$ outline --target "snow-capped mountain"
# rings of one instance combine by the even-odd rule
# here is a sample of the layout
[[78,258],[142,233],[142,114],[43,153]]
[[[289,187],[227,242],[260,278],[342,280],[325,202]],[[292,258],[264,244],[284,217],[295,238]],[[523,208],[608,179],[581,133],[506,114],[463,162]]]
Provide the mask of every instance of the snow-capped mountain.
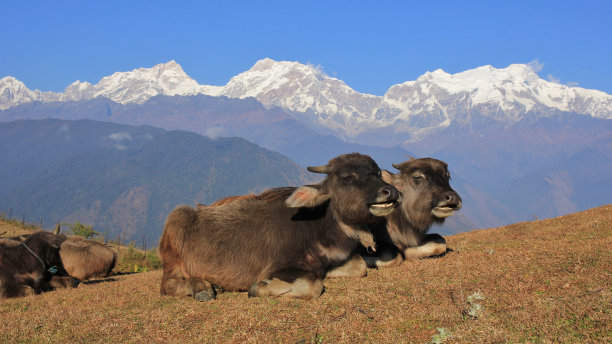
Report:
[[364,121],[368,121],[368,117],[380,102],[382,97],[356,92],[342,81],[327,75],[318,68],[311,65],[304,65],[296,62],[276,61],[267,58],[257,62],[251,69],[232,78],[218,94],[232,98],[242,98],[253,97],[268,107],[276,106],[295,112],[300,119],[310,122],[314,122],[334,130],[344,131],[353,127],[358,126]]
[[537,76],[530,66],[522,64],[514,64],[502,69],[497,69],[491,66],[485,66],[455,74],[449,74],[440,69],[433,72],[428,72],[415,80],[392,86],[386,93],[382,102],[374,114],[374,120],[384,126],[397,125],[400,121],[412,135],[418,137],[420,132],[424,133],[439,128],[448,127],[453,121],[465,125],[475,116],[482,116],[499,122],[514,123],[529,116],[547,117],[555,113],[570,112],[587,115],[597,118],[608,119],[612,118],[612,96],[600,91],[567,86],[543,80]]
[[152,97],[158,95],[191,95],[203,93],[210,93],[214,87],[201,85],[187,75],[179,64],[174,61],[156,65],[151,68],[139,68],[129,72],[116,72],[110,76],[104,77],[95,85],[85,82],[77,81],[67,87],[64,92],[64,100],[85,100],[100,97],[105,97],[122,104],[131,103],[143,103]]
[[376,96],[357,92],[340,80],[329,76],[316,67],[288,61],[275,61],[267,58],[257,62],[252,68],[234,77],[224,86],[201,85],[187,75],[175,60],[149,68],[140,68],[127,72],[118,72],[103,78],[95,85],[78,81],[68,86],[63,93],[31,91],[21,82],[11,77],[0,78],[0,110],[32,101],[42,102],[84,100],[100,97],[105,97],[119,103],[142,103],[156,95],[187,95],[202,94],[235,98],[253,97],[267,107],[280,107],[289,111],[298,119],[329,129],[348,139],[354,138],[362,133],[381,128],[390,128],[396,133],[410,133],[410,140],[417,140],[438,129],[448,127],[453,123],[466,124],[474,118],[484,118],[506,123],[514,123],[528,116],[548,116],[561,112],[571,112],[604,119],[612,119],[612,96],[600,91],[567,86],[543,80],[528,65],[514,64],[502,69],[486,66],[454,74],[447,73],[440,69],[426,73],[415,80],[391,86],[384,96]]
[[173,60],[150,68],[140,68],[127,72],[117,72],[109,76],[103,77],[96,85],[86,82],[76,81],[67,87],[63,93],[31,91],[21,82],[11,76],[0,79],[0,109],[4,109],[21,104],[36,101],[43,102],[88,100],[98,97],[104,97],[121,104],[132,103],[143,103],[152,97],[158,95],[190,95],[215,93],[218,87],[212,86],[200,85],[186,74],[180,65]]
[[0,110],[6,109],[15,106],[25,103],[37,101],[48,102],[57,101],[61,99],[62,94],[53,92],[42,92],[38,90],[33,91],[27,88],[24,83],[11,76],[8,76],[0,79]]
[[417,139],[434,130],[447,127],[454,121],[464,123],[476,115],[503,122],[515,123],[529,114],[544,116],[560,112],[573,112],[600,118],[612,119],[612,96],[599,91],[567,86],[543,80],[528,65],[514,64],[502,69],[486,66],[455,74],[449,74],[440,69],[433,72],[427,72],[416,80],[392,86],[383,97],[358,93],[341,81],[326,75],[318,68],[293,62],[278,62],[265,58],[249,70],[231,79],[218,95],[241,98],[254,97],[267,107],[278,106],[294,112],[294,116],[313,122],[335,131],[349,139],[369,130],[392,127],[394,132],[406,132],[411,134],[412,139]]

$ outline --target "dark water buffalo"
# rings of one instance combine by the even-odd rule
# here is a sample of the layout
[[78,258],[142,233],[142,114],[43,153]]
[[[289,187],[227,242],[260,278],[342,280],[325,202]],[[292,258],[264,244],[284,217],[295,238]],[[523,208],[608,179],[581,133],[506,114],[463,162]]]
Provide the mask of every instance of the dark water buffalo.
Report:
[[67,275],[62,263],[59,252],[61,243],[67,239],[63,236],[58,236],[48,232],[38,232],[28,236],[23,242],[7,239],[0,239],[0,297],[6,298],[28,296],[61,287],[70,287],[74,285],[74,280]]
[[401,172],[396,174],[383,170],[383,179],[397,188],[403,195],[402,203],[395,211],[371,227],[378,248],[376,253],[377,257],[364,257],[370,267],[379,266],[397,265],[404,259],[415,259],[438,255],[446,253],[446,240],[438,234],[427,234],[430,227],[435,223],[440,224],[448,217],[461,208],[462,204],[461,197],[450,187],[450,176],[446,162],[429,158],[420,159],[412,159],[403,163],[392,165]]
[[309,299],[318,297],[323,291],[323,279],[330,270],[345,263],[358,246],[360,233],[368,233],[367,225],[378,217],[387,215],[396,207],[399,194],[397,189],[382,180],[380,169],[370,157],[352,152],[332,159],[327,165],[307,168],[312,172],[328,174],[321,184],[271,189],[257,196],[251,195],[213,206],[179,206],[168,215],[158,249],[164,266],[160,290],[162,295],[192,296],[201,301],[215,299],[214,285],[227,290],[248,291],[249,296],[285,296]]

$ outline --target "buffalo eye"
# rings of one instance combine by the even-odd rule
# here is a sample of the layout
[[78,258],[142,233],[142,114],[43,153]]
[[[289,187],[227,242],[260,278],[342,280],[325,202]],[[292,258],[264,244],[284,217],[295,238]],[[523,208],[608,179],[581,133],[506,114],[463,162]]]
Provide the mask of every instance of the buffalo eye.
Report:
[[341,178],[343,184],[350,184],[354,182],[356,180],[357,176],[354,174],[344,174],[346,175],[342,175]]
[[416,173],[412,175],[412,178],[415,184],[417,184],[417,185],[421,183],[425,180],[425,175],[421,173]]

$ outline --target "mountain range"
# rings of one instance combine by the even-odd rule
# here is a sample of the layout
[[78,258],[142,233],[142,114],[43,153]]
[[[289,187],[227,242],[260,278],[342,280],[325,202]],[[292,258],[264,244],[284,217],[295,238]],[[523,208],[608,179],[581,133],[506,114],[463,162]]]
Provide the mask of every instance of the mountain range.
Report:
[[[567,86],[541,79],[528,64],[514,64],[502,69],[486,66],[454,74],[447,73],[440,69],[426,73],[415,80],[391,86],[383,97],[359,93],[340,80],[327,75],[318,67],[288,61],[275,61],[267,58],[257,62],[252,68],[234,77],[224,86],[201,85],[187,75],[179,64],[172,61],[149,68],[140,68],[127,72],[118,72],[103,78],[95,85],[85,82],[76,81],[67,87],[63,93],[31,91],[21,82],[11,76],[0,79],[0,109],[6,109],[16,105],[32,102],[78,101],[104,97],[121,104],[135,103],[140,104],[157,95],[192,95],[201,94],[243,99],[253,97],[268,108],[277,107],[293,112],[302,120],[332,131],[348,140],[355,139],[362,133],[382,128],[392,128],[394,132],[409,136],[409,141],[418,141],[429,133],[445,128],[456,122],[464,125],[472,120],[475,115],[503,123],[515,123],[525,118],[548,117],[559,112],[571,112],[603,119],[612,119],[612,96],[600,91]],[[377,145],[390,145],[384,142]]]
[[536,217],[556,216],[611,202],[610,196],[601,190],[612,190],[612,178],[607,168],[612,160],[612,96],[600,91],[567,86],[540,79],[529,65],[514,64],[502,69],[485,66],[454,74],[438,70],[426,73],[415,80],[392,86],[383,96],[358,93],[340,80],[326,75],[320,67],[293,62],[262,59],[249,70],[234,77],[224,86],[201,85],[187,75],[175,61],[104,77],[95,85],[77,81],[61,93],[32,91],[11,76],[0,80],[0,120],[59,118],[66,119],[92,119],[132,125],[150,125],[170,130],[188,130],[211,137],[239,136],[270,150],[279,152],[303,166],[318,164],[347,151],[358,151],[372,155],[383,168],[392,169],[391,164],[405,161],[410,156],[433,156],[447,161],[453,175],[453,185],[464,197],[463,219],[456,219],[461,225],[475,228],[495,226]]

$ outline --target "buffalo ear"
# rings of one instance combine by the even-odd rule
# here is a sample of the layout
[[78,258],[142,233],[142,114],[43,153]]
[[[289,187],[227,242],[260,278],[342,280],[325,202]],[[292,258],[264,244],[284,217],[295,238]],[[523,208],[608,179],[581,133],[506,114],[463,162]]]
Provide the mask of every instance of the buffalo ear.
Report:
[[392,185],[401,190],[403,186],[403,183],[401,179],[399,174],[395,174],[387,170],[383,170],[381,171],[382,175],[382,179],[387,183]]
[[288,198],[285,202],[285,205],[291,208],[308,207],[313,207],[321,204],[330,199],[330,196],[321,189],[321,186],[315,185],[306,185],[300,187],[293,192]]

